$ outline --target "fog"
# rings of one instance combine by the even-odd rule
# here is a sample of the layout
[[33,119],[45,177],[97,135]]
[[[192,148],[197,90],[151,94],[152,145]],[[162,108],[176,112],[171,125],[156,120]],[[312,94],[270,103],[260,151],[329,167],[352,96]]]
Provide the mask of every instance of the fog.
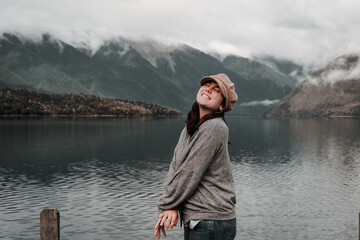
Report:
[[296,0],[292,1],[280,0],[269,1],[265,0],[250,0],[200,1],[178,0],[166,1],[154,0],[150,1],[140,0],[106,0],[102,1],[90,0],[67,0],[57,1],[35,0],[1,0],[0,5],[1,10],[0,21],[0,32],[14,32],[37,38],[44,32],[49,33],[55,37],[72,44],[83,44],[95,50],[103,41],[113,37],[120,36],[133,39],[151,38],[166,43],[183,43],[206,52],[216,52],[222,55],[231,54],[247,57],[259,54],[267,54],[309,65],[313,64],[321,66],[341,55],[360,51],[360,32],[357,27],[360,20],[360,2],[355,0],[339,1],[326,1]]
[[315,85],[324,84],[328,84],[333,85],[338,82],[341,81],[353,80],[355,79],[359,80],[360,78],[360,63],[359,59],[360,57],[360,53],[356,55],[351,55],[354,56],[358,56],[357,61],[350,64],[346,60],[346,59],[342,57],[330,63],[325,71],[322,71],[318,76],[314,76],[310,78],[308,82]]

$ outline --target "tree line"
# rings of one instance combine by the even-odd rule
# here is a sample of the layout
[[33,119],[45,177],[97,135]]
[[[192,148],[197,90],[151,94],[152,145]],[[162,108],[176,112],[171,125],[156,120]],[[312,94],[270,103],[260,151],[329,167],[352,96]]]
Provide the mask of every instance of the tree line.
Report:
[[57,94],[42,93],[20,89],[14,89],[6,88],[0,90],[0,115],[54,115],[73,115],[114,116],[180,116],[181,112],[175,109],[141,101],[102,98],[94,95],[86,94],[69,94],[71,93]]

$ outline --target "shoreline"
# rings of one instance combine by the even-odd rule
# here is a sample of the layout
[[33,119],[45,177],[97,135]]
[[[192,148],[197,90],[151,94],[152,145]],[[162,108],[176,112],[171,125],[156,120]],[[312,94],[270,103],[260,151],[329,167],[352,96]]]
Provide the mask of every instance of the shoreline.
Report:
[[183,116],[181,115],[0,115],[0,118],[132,118],[136,119],[141,118],[180,118]]
[[360,116],[343,115],[338,115],[340,116],[325,116],[309,117],[298,117],[284,116],[280,117],[282,116],[272,117],[264,116],[264,119],[325,119],[346,118],[360,118]]

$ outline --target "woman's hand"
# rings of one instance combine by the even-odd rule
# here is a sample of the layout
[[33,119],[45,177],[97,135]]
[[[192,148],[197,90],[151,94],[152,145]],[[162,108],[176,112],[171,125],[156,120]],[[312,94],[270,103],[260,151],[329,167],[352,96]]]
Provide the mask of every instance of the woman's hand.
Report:
[[159,213],[158,218],[158,220],[156,224],[154,229],[155,229],[154,237],[158,237],[159,240],[161,236],[160,230],[162,231],[164,236],[166,237],[166,233],[163,225],[161,228],[160,224],[162,220],[163,214],[164,213]]
[[[158,220],[155,226],[155,232],[154,237],[158,237],[159,240],[161,235],[160,230],[162,231],[164,236],[166,237],[166,234],[165,229],[168,230],[170,226],[170,230],[171,229],[177,224],[178,220],[178,211],[174,209],[175,210],[167,210],[162,213],[159,213],[158,218]],[[165,228],[164,227],[165,221],[167,220]]]

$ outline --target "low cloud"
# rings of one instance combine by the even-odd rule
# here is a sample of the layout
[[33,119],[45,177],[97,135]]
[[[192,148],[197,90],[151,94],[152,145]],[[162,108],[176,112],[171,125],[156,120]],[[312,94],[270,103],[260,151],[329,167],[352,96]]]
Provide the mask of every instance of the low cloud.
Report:
[[322,72],[317,76],[312,77],[309,79],[309,83],[316,85],[323,84],[328,84],[333,85],[338,82],[342,81],[355,80],[353,79],[359,80],[360,78],[360,54],[356,55],[358,56],[354,55],[352,56],[357,59],[356,62],[348,62],[347,58],[346,57],[342,57],[338,59],[337,59],[333,62]]
[[28,35],[34,35],[46,32],[71,44],[82,43],[95,50],[104,40],[119,36],[140,39],[144,37],[178,43],[184,43],[206,52],[218,52],[222,54],[233,54],[247,57],[251,55],[266,54],[289,59],[309,65],[314,64],[320,66],[341,55],[360,50],[360,31],[358,31],[358,22],[360,22],[360,2],[356,0],[341,1],[315,0],[276,0],[272,1],[264,0],[243,1],[227,0],[222,1],[210,0],[191,1],[187,0],[162,1],[158,0],[147,1],[137,0],[128,1],[106,0],[101,1],[93,0],[66,0],[58,1],[36,0],[29,1],[25,0],[2,0],[0,4],[1,13],[0,18],[0,32],[13,31]]
[[268,106],[276,103],[280,101],[278,100],[266,100],[268,99],[260,101],[255,101],[243,103],[240,104],[240,106],[257,106],[259,105]]

